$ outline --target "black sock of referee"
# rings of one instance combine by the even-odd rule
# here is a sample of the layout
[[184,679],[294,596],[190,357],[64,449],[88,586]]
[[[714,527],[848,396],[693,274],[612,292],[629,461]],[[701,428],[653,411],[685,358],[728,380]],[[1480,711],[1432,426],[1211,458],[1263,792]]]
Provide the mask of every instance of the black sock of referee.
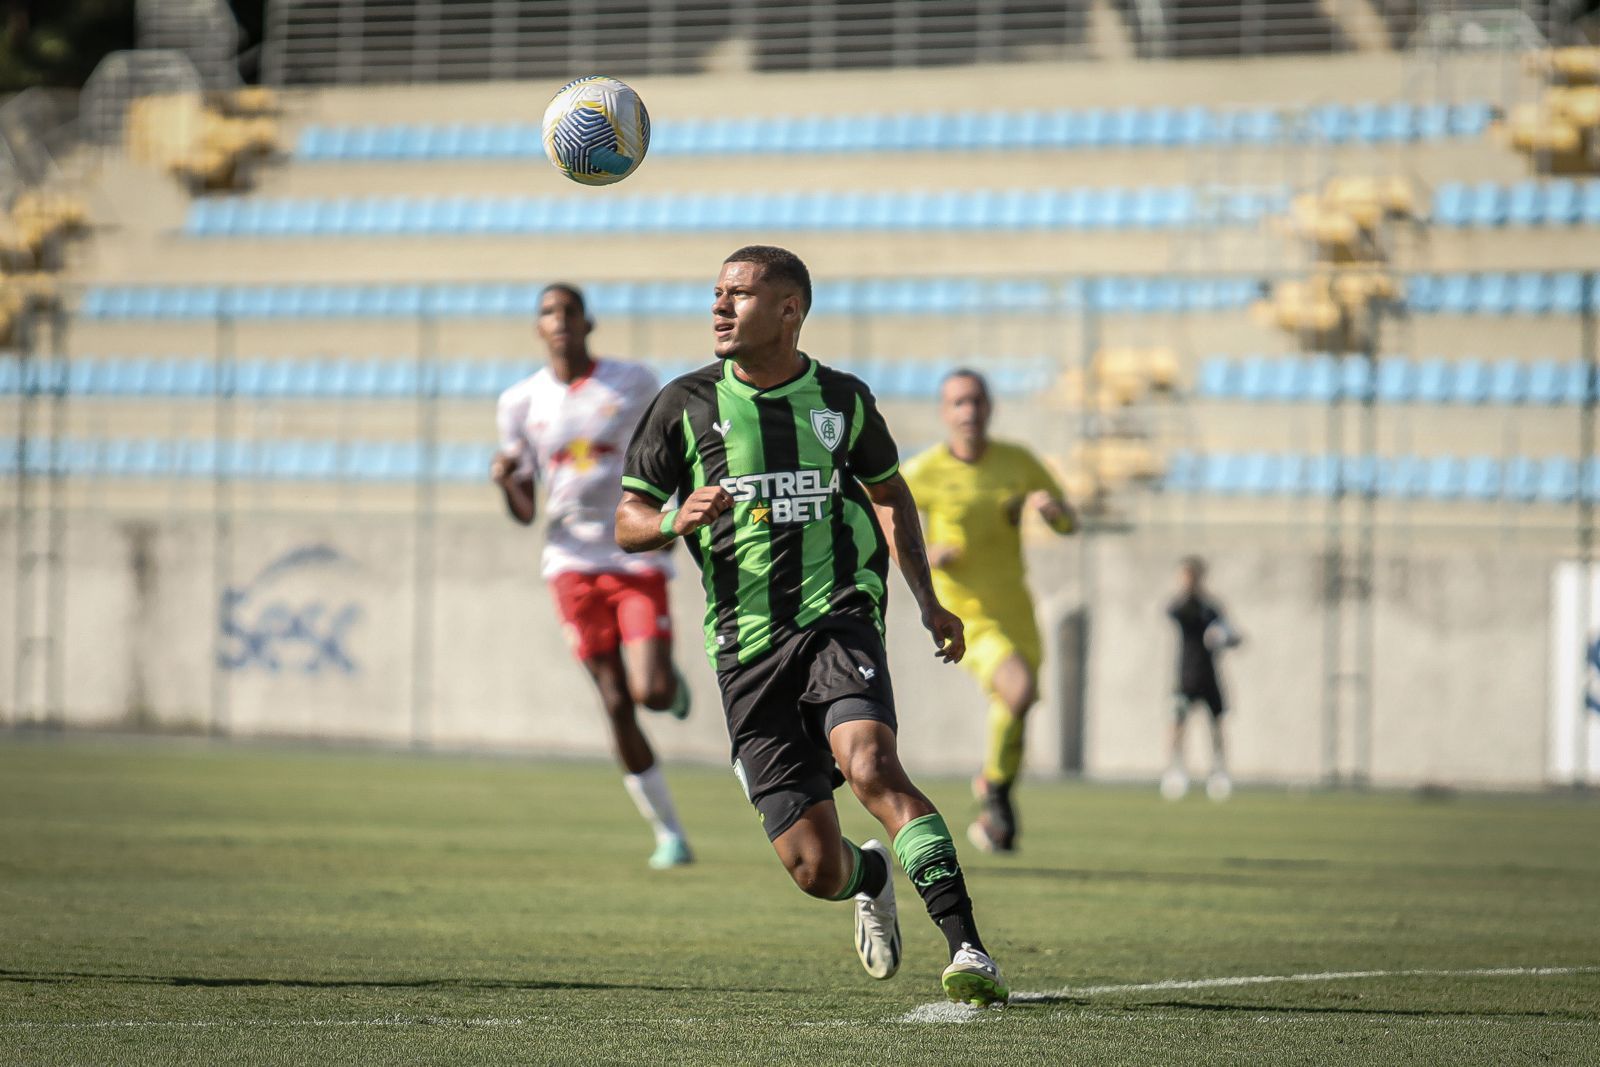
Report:
[[973,917],[972,903],[957,858],[953,841],[942,817],[935,813],[908,822],[895,837],[893,848],[903,868],[921,896],[928,913],[945,937],[952,958],[963,945],[986,952]]

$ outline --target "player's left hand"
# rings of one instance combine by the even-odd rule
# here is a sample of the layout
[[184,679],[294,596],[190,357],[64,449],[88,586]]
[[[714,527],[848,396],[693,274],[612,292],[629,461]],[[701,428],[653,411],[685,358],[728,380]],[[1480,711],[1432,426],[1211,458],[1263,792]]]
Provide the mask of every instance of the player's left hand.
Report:
[[965,653],[964,625],[959,617],[941,605],[935,604],[923,612],[923,622],[933,637],[936,647],[935,656],[948,663],[958,663]]

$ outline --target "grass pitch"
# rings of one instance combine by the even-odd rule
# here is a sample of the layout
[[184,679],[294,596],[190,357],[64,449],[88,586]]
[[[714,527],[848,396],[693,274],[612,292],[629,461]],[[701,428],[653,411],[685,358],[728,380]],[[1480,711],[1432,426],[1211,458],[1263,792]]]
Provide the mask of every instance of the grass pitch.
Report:
[[[609,766],[135,741],[0,740],[0,1060],[9,1063],[763,1063],[1197,1063],[1600,1062],[1600,805],[1591,798],[1305,794],[1245,790],[1225,805],[1161,802],[1151,789],[1032,784],[1023,789],[1024,852],[1007,860],[962,853],[987,940],[1022,998],[1006,1011],[971,1015],[938,1005],[942,942],[899,875],[906,964],[892,982],[868,980],[853,957],[850,908],[807,900],[787,882],[731,775],[712,769],[668,768],[701,862],[664,874],[644,867],[651,842]],[[962,782],[926,782],[956,826],[970,810]],[[846,828],[859,841],[874,831],[851,803]],[[1227,984],[1193,981],[1257,976],[1273,980]]]

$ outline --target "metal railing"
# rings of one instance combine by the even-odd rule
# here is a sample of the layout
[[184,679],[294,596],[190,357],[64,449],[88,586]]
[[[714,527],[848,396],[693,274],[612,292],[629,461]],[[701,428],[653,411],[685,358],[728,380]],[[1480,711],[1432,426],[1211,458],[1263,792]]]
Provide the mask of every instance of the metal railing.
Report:
[[[1099,59],[1126,54],[1153,57],[1234,57],[1345,51],[1365,47],[1404,48],[1429,19],[1490,25],[1510,14],[1556,41],[1577,13],[1572,0],[1129,0],[1111,5],[1112,19],[1094,18],[1089,0],[865,0],[779,5],[740,0],[273,0],[268,12],[263,79],[275,85],[418,83],[455,80],[563,78],[594,69],[622,76],[680,74],[722,69],[790,71]],[[1464,47],[1495,44],[1501,34],[1467,29],[1457,43]]]

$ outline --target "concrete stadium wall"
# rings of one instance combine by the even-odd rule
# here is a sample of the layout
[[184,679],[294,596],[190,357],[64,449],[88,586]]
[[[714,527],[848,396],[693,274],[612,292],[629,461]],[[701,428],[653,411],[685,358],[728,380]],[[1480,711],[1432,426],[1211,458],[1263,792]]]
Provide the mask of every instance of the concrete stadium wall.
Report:
[[[536,570],[539,537],[496,517],[441,517],[432,529],[434,581],[417,585],[417,529],[410,517],[237,515],[221,569],[210,515],[145,518],[74,512],[66,540],[65,694],[62,723],[70,727],[227,733],[253,737],[302,737],[564,754],[601,755],[607,744],[595,695],[569,655]],[[1086,771],[1095,777],[1153,779],[1163,766],[1174,640],[1163,611],[1178,554],[1201,550],[1213,560],[1214,585],[1250,644],[1227,659],[1233,770],[1240,779],[1311,782],[1321,773],[1323,684],[1320,536],[1309,528],[1302,536],[1181,538],[1170,532],[1098,536],[1084,558],[1081,540],[1033,548],[1030,562],[1045,626],[1082,603],[1085,574],[1093,611],[1085,748]],[[1376,587],[1372,780],[1384,784],[1444,783],[1507,787],[1542,783],[1551,554],[1407,546],[1380,543]],[[891,645],[906,761],[916,770],[970,772],[983,744],[984,700],[962,670],[936,665],[903,585],[896,579],[890,616]],[[696,692],[696,712],[686,724],[651,718],[647,730],[668,758],[723,762],[727,746],[711,672],[698,646],[701,594],[696,575],[681,572],[673,586],[678,656]],[[1029,760],[1036,773],[1057,770],[1063,742],[1054,661],[1032,729]],[[36,715],[12,706],[16,646],[12,611],[0,613],[0,721],[19,726]],[[15,514],[0,516],[0,603],[15,604]],[[1204,770],[1201,730],[1193,732],[1193,768]],[[1352,766],[1348,711],[1340,763]]]

